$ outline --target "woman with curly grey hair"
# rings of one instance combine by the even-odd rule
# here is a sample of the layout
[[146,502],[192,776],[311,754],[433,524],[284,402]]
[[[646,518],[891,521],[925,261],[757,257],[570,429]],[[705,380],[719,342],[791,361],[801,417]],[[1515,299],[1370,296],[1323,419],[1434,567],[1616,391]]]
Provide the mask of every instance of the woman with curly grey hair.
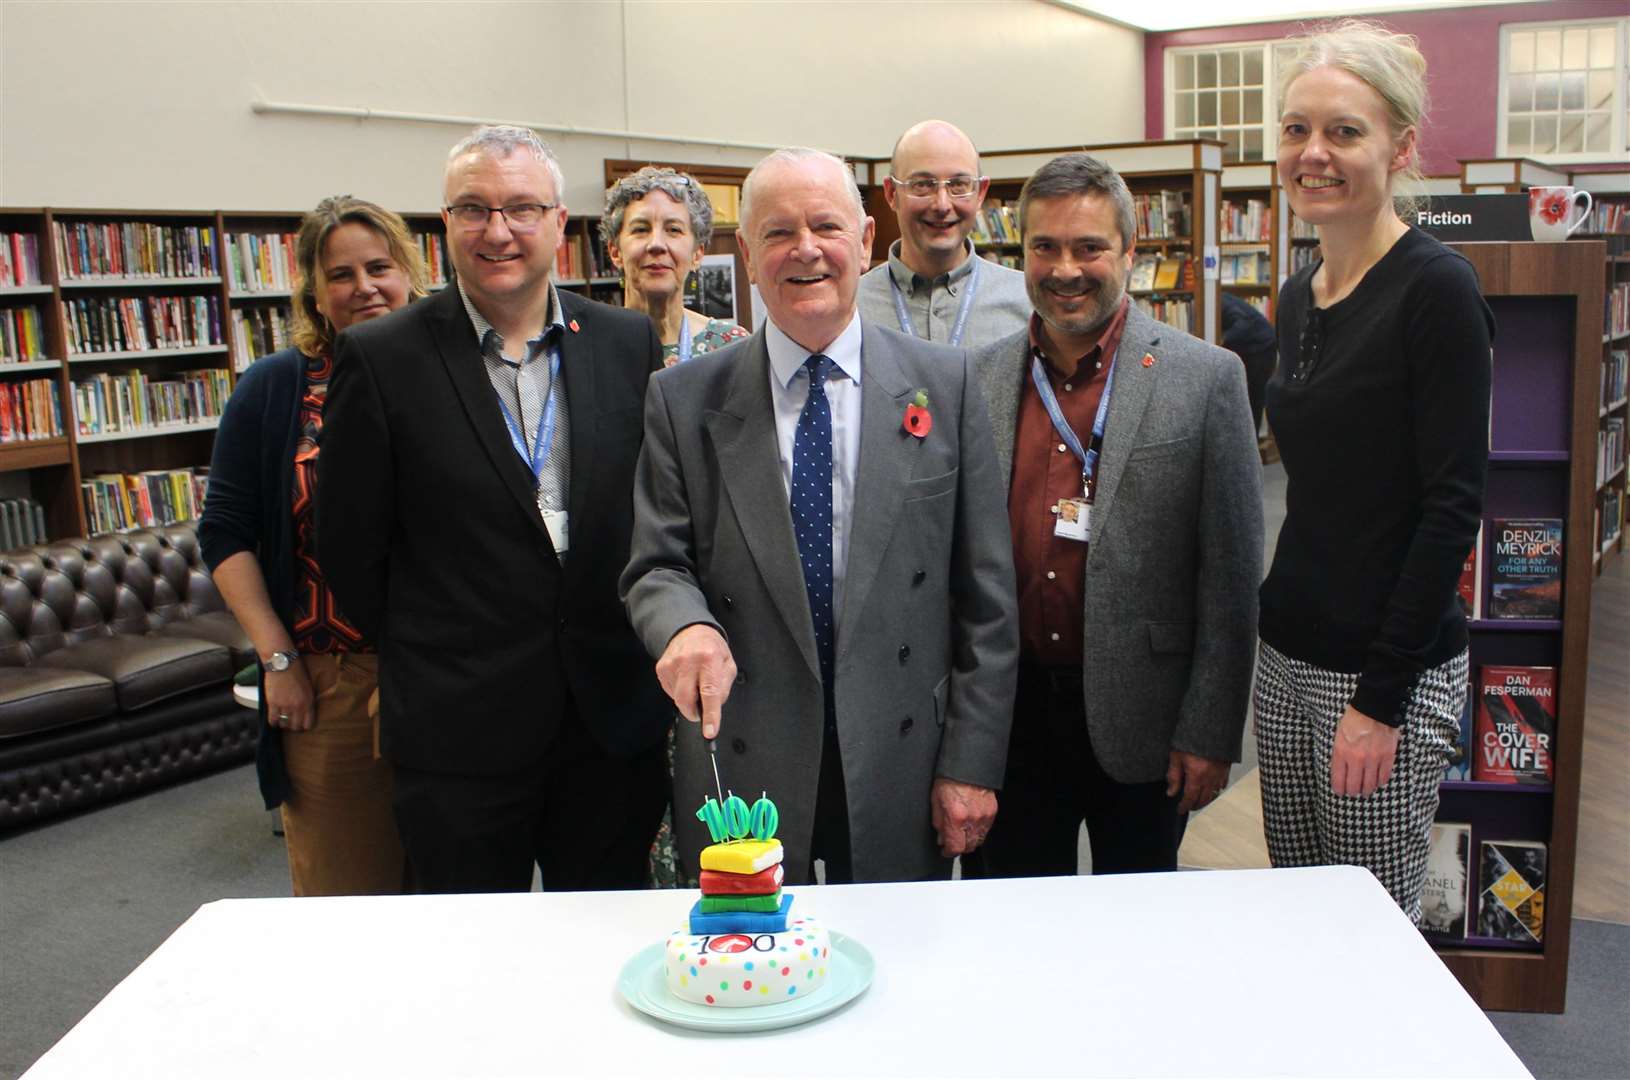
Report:
[[625,307],[646,313],[653,321],[668,366],[719,348],[730,341],[748,335],[745,329],[727,320],[712,318],[684,307],[685,280],[699,266],[712,234],[713,213],[709,199],[695,178],[670,168],[647,166],[615,183],[608,191],[599,228],[612,262],[623,275]]

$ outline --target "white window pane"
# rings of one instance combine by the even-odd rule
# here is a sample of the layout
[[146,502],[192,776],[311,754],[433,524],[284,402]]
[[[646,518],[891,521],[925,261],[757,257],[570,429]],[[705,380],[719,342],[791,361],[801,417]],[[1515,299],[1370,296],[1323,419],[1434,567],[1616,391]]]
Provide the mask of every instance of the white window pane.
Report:
[[1236,125],[1240,123],[1241,110],[1240,103],[1240,92],[1236,90],[1229,90],[1220,93],[1220,122],[1227,125]]
[[1561,77],[1561,109],[1576,111],[1586,109],[1585,98],[1585,77],[1582,72],[1573,71],[1563,73]]
[[1508,83],[1508,100],[1507,107],[1509,112],[1527,112],[1533,109],[1533,100],[1534,76],[1529,74],[1510,75]]
[[1174,62],[1174,73],[1175,87],[1180,90],[1191,89],[1194,85],[1195,57],[1191,54],[1182,54],[1175,57]]
[[1263,134],[1259,128],[1251,128],[1243,131],[1242,154],[1242,160],[1251,161],[1260,161],[1264,160]]
[[1261,124],[1263,115],[1263,102],[1264,90],[1244,90],[1242,97],[1244,123]]
[[1576,153],[1584,151],[1584,133],[1585,125],[1583,116],[1565,117],[1561,122],[1557,147],[1557,153]]
[[1224,163],[1235,163],[1240,161],[1240,134],[1237,130],[1223,131],[1223,138],[1225,143],[1224,152]]
[[1242,84],[1247,85],[1262,85],[1264,81],[1263,76],[1263,58],[1262,51],[1258,48],[1253,48],[1245,52],[1243,60]]
[[1534,152],[1539,153],[1555,153],[1557,141],[1557,119],[1553,116],[1535,116],[1534,121],[1534,131],[1531,144]]
[[1559,30],[1543,30],[1537,32],[1534,67],[1539,71],[1553,71],[1559,69],[1561,56],[1561,35]]
[[1609,144],[1611,131],[1611,113],[1595,113],[1590,115],[1588,122],[1585,149],[1589,152],[1607,152],[1610,148]]
[[1509,37],[1510,47],[1509,70],[1514,73],[1521,72],[1531,72],[1534,67],[1534,36],[1532,32],[1512,32]]
[[1210,126],[1217,124],[1217,104],[1216,93],[1202,91],[1197,94],[1197,123],[1202,126]]
[[1613,27],[1597,27],[1590,30],[1590,68],[1613,68],[1615,61],[1615,33]]
[[1540,73],[1535,78],[1534,109],[1541,111],[1553,111],[1557,108],[1559,93],[1559,78],[1557,74]]
[[1213,52],[1209,52],[1196,55],[1196,85],[1201,88],[1214,87],[1218,86],[1218,67],[1217,54]]
[[1508,123],[1506,154],[1511,155],[1519,155],[1531,153],[1531,121],[1528,117],[1511,118]]
[[1194,126],[1195,120],[1195,96],[1192,92],[1178,93],[1175,97],[1175,108],[1174,117],[1176,126],[1185,128]]
[[1239,86],[1240,81],[1240,73],[1241,67],[1239,54],[1235,51],[1225,51],[1220,54],[1220,76],[1219,85],[1227,87]]
[[1586,97],[1586,107],[1590,109],[1611,109],[1614,79],[1612,71],[1592,71],[1588,77],[1588,87]]
[[1569,27],[1563,33],[1563,68],[1574,70],[1582,69],[1588,66],[1589,32],[1585,27]]

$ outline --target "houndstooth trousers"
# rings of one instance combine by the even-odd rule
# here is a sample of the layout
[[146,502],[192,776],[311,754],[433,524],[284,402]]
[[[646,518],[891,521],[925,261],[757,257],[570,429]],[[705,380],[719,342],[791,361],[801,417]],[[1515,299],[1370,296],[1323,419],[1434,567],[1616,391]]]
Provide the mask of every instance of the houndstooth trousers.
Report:
[[1440,781],[1459,730],[1459,719],[1468,687],[1468,653],[1464,651],[1444,664],[1424,671],[1407,704],[1393,771],[1388,783],[1369,796],[1339,796],[1331,790],[1330,765],[1335,728],[1355,690],[1360,676],[1330,671],[1289,658],[1264,642],[1260,644],[1253,700],[1265,829],[1270,859],[1274,867],[1346,864],[1368,868],[1414,923],[1419,924],[1430,829],[1438,806]]

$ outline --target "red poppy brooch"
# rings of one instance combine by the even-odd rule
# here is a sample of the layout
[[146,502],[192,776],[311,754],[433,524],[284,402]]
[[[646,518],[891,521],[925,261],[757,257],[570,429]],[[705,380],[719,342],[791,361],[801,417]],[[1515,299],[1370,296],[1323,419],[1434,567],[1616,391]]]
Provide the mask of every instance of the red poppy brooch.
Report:
[[912,403],[906,406],[902,425],[905,431],[919,439],[926,437],[932,429],[932,417],[927,407],[928,398],[925,390],[918,390]]

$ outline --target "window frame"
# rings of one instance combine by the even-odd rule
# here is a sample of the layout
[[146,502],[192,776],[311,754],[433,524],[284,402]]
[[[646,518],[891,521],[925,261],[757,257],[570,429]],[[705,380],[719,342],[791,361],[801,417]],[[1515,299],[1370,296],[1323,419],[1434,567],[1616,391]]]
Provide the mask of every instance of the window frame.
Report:
[[[1630,17],[1614,17],[1505,23],[1500,28],[1496,123],[1496,158],[1520,157],[1551,165],[1597,163],[1624,157],[1630,150],[1630,94]],[[1541,153],[1512,150],[1509,140],[1509,115],[1511,34],[1557,29],[1611,26],[1615,32],[1614,90],[1610,114],[1610,144],[1607,150]]]

